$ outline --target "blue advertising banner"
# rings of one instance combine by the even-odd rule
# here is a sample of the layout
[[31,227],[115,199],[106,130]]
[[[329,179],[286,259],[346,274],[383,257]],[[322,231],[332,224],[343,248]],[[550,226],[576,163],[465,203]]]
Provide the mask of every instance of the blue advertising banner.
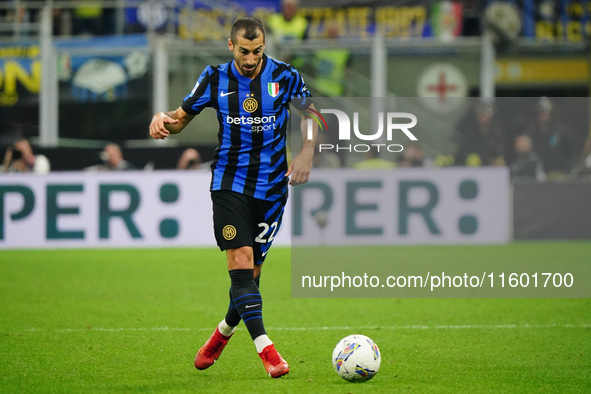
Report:
[[[57,72],[59,87],[60,137],[114,140],[145,138],[147,131],[146,119],[150,117],[150,106],[149,102],[151,81],[148,77],[150,63],[148,39],[144,34],[135,35],[57,39],[53,43],[57,54]],[[9,144],[12,135],[36,136],[38,132],[39,95],[41,85],[41,66],[40,47],[36,40],[23,41],[0,45],[0,118],[4,128],[4,138]],[[119,128],[113,128],[113,124],[117,124]]]
[[[129,89],[134,80],[142,80],[148,71],[149,57],[147,52],[148,42],[146,35],[128,35],[124,36],[82,38],[55,42],[59,54],[58,63],[58,72],[61,86],[60,93],[61,99],[67,101],[72,100],[84,102],[93,101],[108,101],[121,100],[134,95],[134,91]],[[91,52],[85,48],[92,48]]]

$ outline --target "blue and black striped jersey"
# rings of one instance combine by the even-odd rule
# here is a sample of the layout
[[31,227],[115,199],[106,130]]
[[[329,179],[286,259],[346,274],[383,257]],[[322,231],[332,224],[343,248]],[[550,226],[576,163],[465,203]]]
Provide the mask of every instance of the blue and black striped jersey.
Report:
[[194,88],[183,100],[182,107],[186,113],[193,115],[199,114],[206,106],[216,109],[219,123],[218,139],[219,143],[212,166],[212,176],[211,190],[230,190],[259,199],[274,201],[282,197],[287,191],[286,133],[289,116],[288,107],[293,98],[311,96],[298,72],[289,65],[263,55],[261,72],[252,80],[241,75],[236,68],[233,61],[214,67],[208,65],[199,78]]

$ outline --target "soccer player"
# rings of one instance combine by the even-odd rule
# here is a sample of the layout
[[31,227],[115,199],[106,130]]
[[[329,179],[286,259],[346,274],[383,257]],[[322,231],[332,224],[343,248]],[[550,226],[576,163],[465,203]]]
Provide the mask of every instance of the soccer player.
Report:
[[[150,135],[156,139],[164,139],[183,130],[190,121],[206,107],[216,108],[219,124],[219,143],[212,166],[211,196],[213,205],[214,227],[215,236],[220,249],[226,251],[228,269],[231,282],[229,307],[225,317],[219,324],[209,339],[196,355],[195,366],[200,370],[208,368],[217,360],[240,321],[244,321],[268,374],[275,379],[290,372],[288,364],[280,355],[266,333],[262,316],[262,299],[259,287],[261,268],[281,221],[287,198],[288,179],[292,186],[307,183],[311,171],[317,128],[312,126],[312,139],[308,135],[308,110],[313,111],[310,94],[302,78],[293,67],[264,55],[265,43],[265,30],[260,20],[249,17],[235,21],[228,44],[234,60],[216,67],[207,66],[190,92],[177,110],[155,114],[150,125]],[[302,113],[301,129],[304,139],[301,151],[288,166],[286,156],[286,133],[290,103]]]

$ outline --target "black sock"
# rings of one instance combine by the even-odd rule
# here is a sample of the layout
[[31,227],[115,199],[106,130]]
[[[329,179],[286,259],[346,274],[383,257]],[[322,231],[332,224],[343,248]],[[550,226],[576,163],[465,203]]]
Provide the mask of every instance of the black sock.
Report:
[[[242,269],[238,270],[231,270],[229,273],[231,280],[231,287],[230,291],[231,299],[231,305],[230,310],[233,306],[244,322],[253,340],[259,336],[266,334],[262,318],[262,298],[257,285],[253,277],[253,269]],[[232,324],[226,320],[229,325]]]
[[[239,323],[241,319],[240,315],[236,309],[232,300],[231,290],[230,288],[229,295],[230,301],[227,313],[225,317],[225,320],[228,325],[232,327],[236,327]],[[255,284],[260,288],[260,272],[258,277],[254,278]]]
[[230,301],[227,313],[225,317],[225,320],[228,325],[232,327],[236,327],[239,323],[241,319],[240,315],[236,309],[234,305],[232,299],[231,290],[230,288],[229,295]]

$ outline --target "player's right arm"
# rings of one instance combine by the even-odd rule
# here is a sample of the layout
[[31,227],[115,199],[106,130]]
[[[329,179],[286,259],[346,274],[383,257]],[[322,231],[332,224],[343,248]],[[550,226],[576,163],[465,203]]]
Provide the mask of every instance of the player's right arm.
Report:
[[211,74],[216,71],[210,66],[207,66],[201,75],[190,93],[184,99],[180,107],[173,111],[156,113],[153,117],[149,128],[151,137],[155,139],[165,139],[171,134],[176,134],[181,132],[193,118],[205,108],[211,106],[211,89],[210,84]]
[[175,110],[167,112],[158,112],[153,117],[149,128],[151,137],[155,139],[165,139],[171,134],[177,134],[181,132],[195,116],[189,114],[180,107]]

